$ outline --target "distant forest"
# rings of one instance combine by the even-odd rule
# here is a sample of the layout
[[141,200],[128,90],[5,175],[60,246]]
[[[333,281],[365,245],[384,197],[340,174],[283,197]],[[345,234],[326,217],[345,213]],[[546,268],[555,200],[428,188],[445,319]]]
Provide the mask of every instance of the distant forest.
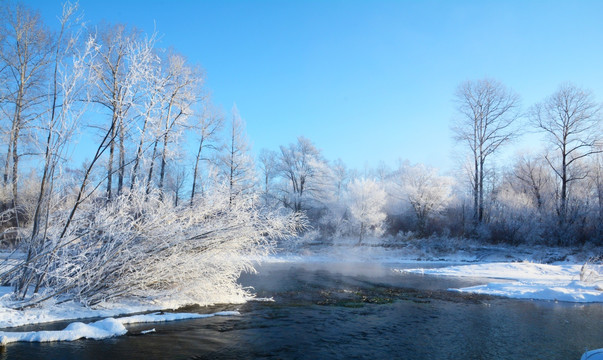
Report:
[[[296,142],[252,155],[243,119],[235,106],[227,113],[212,104],[200,65],[189,63],[184,54],[156,46],[157,34],[145,34],[125,24],[82,26],[77,6],[67,3],[52,30],[33,8],[4,1],[0,13],[0,155],[0,239],[5,248],[21,248],[29,257],[16,287],[25,292],[29,283],[43,284],[51,270],[61,268],[54,262],[58,253],[86,239],[105,239],[94,246],[102,247],[119,232],[133,234],[129,241],[140,238],[142,227],[173,226],[176,222],[183,232],[198,222],[221,224],[218,228],[228,230],[228,221],[241,220],[243,212],[252,220],[254,242],[266,234],[287,237],[293,234],[309,234],[324,242],[347,237],[361,244],[367,238],[399,236],[420,238],[433,236],[473,238],[490,243],[564,245],[603,244],[603,149],[601,125],[601,106],[590,91],[568,82],[542,96],[543,101],[522,108],[520,95],[493,78],[464,81],[451,96],[458,106],[450,130],[464,159],[451,177],[443,175],[436,169],[402,160],[393,168],[382,165],[360,171],[348,168],[341,160],[326,159],[310,138],[300,136]],[[521,155],[501,169],[493,165],[502,150],[527,131],[541,131],[547,141],[541,153]],[[189,224],[150,215],[158,213],[188,214]],[[73,163],[72,153],[91,148],[84,164]],[[186,212],[199,208],[214,209],[199,218]],[[98,216],[128,218],[118,224]],[[203,240],[215,233],[203,233]]]

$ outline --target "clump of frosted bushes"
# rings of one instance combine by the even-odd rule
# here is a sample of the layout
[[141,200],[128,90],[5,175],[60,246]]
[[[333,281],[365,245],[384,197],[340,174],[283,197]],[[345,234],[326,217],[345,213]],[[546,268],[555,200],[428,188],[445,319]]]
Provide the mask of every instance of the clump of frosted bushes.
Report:
[[151,301],[164,301],[201,304],[225,302],[239,302],[251,294],[236,282],[242,271],[253,271],[252,258],[270,253],[276,239],[291,237],[304,222],[298,215],[288,212],[272,212],[255,206],[260,202],[252,195],[240,195],[233,199],[227,194],[227,189],[219,187],[191,205],[175,207],[168,201],[163,201],[159,193],[146,194],[143,188],[126,193],[108,203],[99,198],[81,204],[65,235],[60,236],[69,215],[69,210],[55,212],[49,219],[50,226],[44,234],[22,242],[21,251],[27,254],[17,265],[0,275],[1,279],[15,287],[15,297],[21,301],[21,307],[34,305],[47,300],[58,302],[74,300],[90,306],[117,298],[134,297]]

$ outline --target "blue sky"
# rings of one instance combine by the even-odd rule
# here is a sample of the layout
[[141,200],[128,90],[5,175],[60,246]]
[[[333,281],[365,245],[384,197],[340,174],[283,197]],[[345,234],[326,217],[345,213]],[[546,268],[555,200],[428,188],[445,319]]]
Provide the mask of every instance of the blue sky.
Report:
[[[456,87],[465,80],[487,77],[499,80],[520,94],[525,108],[551,94],[561,82],[570,81],[593,91],[599,100],[603,94],[603,1],[220,1],[174,1],[80,0],[80,6],[91,26],[103,20],[109,23],[125,23],[151,33],[155,27],[162,36],[160,46],[173,48],[204,68],[207,74],[207,88],[212,92],[214,101],[228,112],[235,102],[246,123],[248,134],[255,151],[266,148],[275,150],[302,135],[311,139],[330,161],[339,158],[352,167],[376,166],[381,160],[392,167],[400,158],[449,170],[457,166],[453,155],[459,148],[454,146],[450,125],[455,115],[453,96]],[[49,24],[60,12],[61,0],[30,0],[25,2],[40,11]],[[524,140],[508,150],[509,154],[535,144]]]

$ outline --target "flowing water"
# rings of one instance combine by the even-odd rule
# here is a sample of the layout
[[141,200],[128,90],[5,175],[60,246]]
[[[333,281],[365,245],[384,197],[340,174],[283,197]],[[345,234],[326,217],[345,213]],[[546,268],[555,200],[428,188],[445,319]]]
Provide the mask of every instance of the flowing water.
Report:
[[[275,301],[254,301],[246,304],[190,309],[185,311],[211,312],[223,310],[238,310],[242,315],[130,326],[128,335],[101,341],[86,340],[58,343],[17,343],[1,348],[0,358],[14,359],[290,359],[579,359],[584,350],[603,347],[603,304],[578,305],[562,303],[505,299],[448,292],[446,288],[476,285],[479,281],[395,273],[388,266],[360,264],[287,264],[264,264],[257,275],[245,275],[239,280],[242,284],[254,287],[259,298],[271,298]],[[144,335],[139,332],[155,327],[156,332]]]

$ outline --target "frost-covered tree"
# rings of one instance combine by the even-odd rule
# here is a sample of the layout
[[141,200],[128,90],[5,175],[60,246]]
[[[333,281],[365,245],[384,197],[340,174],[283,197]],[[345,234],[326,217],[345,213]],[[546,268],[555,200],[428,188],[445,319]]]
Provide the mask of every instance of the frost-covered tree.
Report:
[[331,170],[319,151],[309,139],[303,137],[299,137],[297,142],[286,147],[281,145],[280,149],[279,168],[281,176],[286,180],[282,190],[282,201],[284,206],[293,210],[299,212],[305,209],[307,203],[324,203],[332,193],[329,188],[332,184],[332,179]]
[[82,29],[77,14],[77,5],[66,2],[63,6],[63,12],[59,19],[60,31],[53,39],[52,71],[50,75],[49,111],[40,119],[39,144],[43,158],[41,162],[41,177],[39,183],[39,189],[30,220],[32,226],[29,247],[36,246],[36,239],[42,226],[49,213],[57,176],[61,165],[66,162],[66,154],[71,143],[73,135],[80,125],[80,119],[85,109],[85,102],[81,101],[86,96],[83,91],[89,80],[85,64],[91,54],[90,41],[80,48],[74,48]]
[[553,193],[554,180],[546,167],[547,165],[540,158],[523,155],[516,162],[512,170],[512,174],[516,181],[510,181],[510,185],[514,188],[516,192],[525,194],[532,199],[532,205],[540,211],[546,209],[547,201]]
[[456,119],[453,129],[457,141],[466,145],[469,150],[472,163],[471,179],[473,198],[473,210],[474,224],[477,225],[484,220],[484,189],[487,161],[504,145],[517,136],[516,121],[519,117],[519,96],[499,82],[491,79],[483,79],[481,80],[464,82],[456,89],[455,98],[460,116]]
[[265,206],[271,206],[276,196],[274,193],[273,185],[274,181],[278,174],[278,154],[272,150],[262,149],[258,156],[258,163],[261,176],[261,181],[263,190],[262,195]]
[[228,129],[228,136],[219,156],[219,166],[222,179],[228,184],[229,194],[229,202],[232,203],[242,195],[250,192],[254,185],[255,181],[255,173],[253,159],[249,153],[250,149],[245,130],[245,125],[235,104],[232,110],[232,117],[230,125]]
[[419,234],[426,235],[427,225],[429,219],[441,213],[448,205],[451,199],[452,183],[452,179],[443,176],[439,176],[436,169],[419,164],[412,166],[405,166],[398,175],[395,180],[399,187],[398,197],[401,197],[409,203],[416,217]]
[[[164,184],[165,172],[168,158],[170,142],[176,142],[177,136],[184,125],[192,114],[192,106],[197,100],[197,95],[200,91],[203,80],[203,76],[200,69],[188,65],[185,58],[181,55],[169,53],[164,61],[166,65],[164,71],[163,97],[162,101],[164,112],[162,119],[162,126],[158,142],[161,138],[162,144],[161,159],[159,173],[158,189],[162,191]],[[156,149],[156,143],[154,149]]]
[[14,209],[18,206],[19,162],[23,155],[22,142],[28,137],[27,130],[46,110],[41,106],[47,98],[48,77],[52,60],[53,46],[50,32],[42,21],[39,14],[22,4],[14,4],[10,2],[3,2],[0,6],[0,36],[3,40],[0,50],[0,71],[5,74],[4,78],[3,100],[0,104],[0,112],[3,124],[7,124],[8,140],[6,144],[6,153],[3,178],[4,186],[12,186],[12,203]]
[[[106,198],[110,200],[113,194],[113,177],[117,171],[118,183],[117,193],[121,193],[125,172],[126,133],[129,126],[128,121],[129,112],[135,102],[138,90],[135,67],[134,44],[140,36],[138,31],[129,29],[124,25],[102,27],[95,38],[95,53],[93,57],[94,61],[90,65],[95,77],[94,85],[91,100],[106,110],[109,120],[99,126],[103,129],[110,129],[107,169]],[[118,153],[118,165],[114,167],[116,149]]]
[[531,108],[530,115],[531,123],[547,136],[547,140],[551,146],[551,151],[545,158],[559,181],[559,192],[557,208],[560,223],[562,227],[568,220],[568,207],[570,187],[573,183],[586,178],[586,174],[582,169],[580,161],[602,151],[596,146],[602,139],[600,123],[600,105],[596,102],[592,93],[586,90],[581,89],[571,84],[563,84],[557,91],[542,102],[535,105]]
[[342,199],[345,192],[348,184],[350,180],[350,175],[345,163],[341,159],[337,159],[332,163],[331,167],[333,176],[335,183],[336,201],[340,201]]
[[348,199],[351,225],[355,230],[359,237],[358,244],[360,245],[363,239],[367,236],[381,236],[384,230],[383,227],[386,216],[384,211],[384,207],[387,195],[384,189],[375,181],[368,179],[357,179],[348,184]]
[[198,145],[194,163],[192,179],[191,198],[190,197],[191,206],[194,201],[197,191],[198,183],[201,171],[201,160],[208,163],[211,162],[211,157],[205,153],[209,150],[218,150],[216,143],[218,139],[218,134],[223,126],[224,119],[220,111],[213,108],[207,101],[203,103],[203,110],[198,114],[193,117],[193,122],[192,127],[196,132]]

